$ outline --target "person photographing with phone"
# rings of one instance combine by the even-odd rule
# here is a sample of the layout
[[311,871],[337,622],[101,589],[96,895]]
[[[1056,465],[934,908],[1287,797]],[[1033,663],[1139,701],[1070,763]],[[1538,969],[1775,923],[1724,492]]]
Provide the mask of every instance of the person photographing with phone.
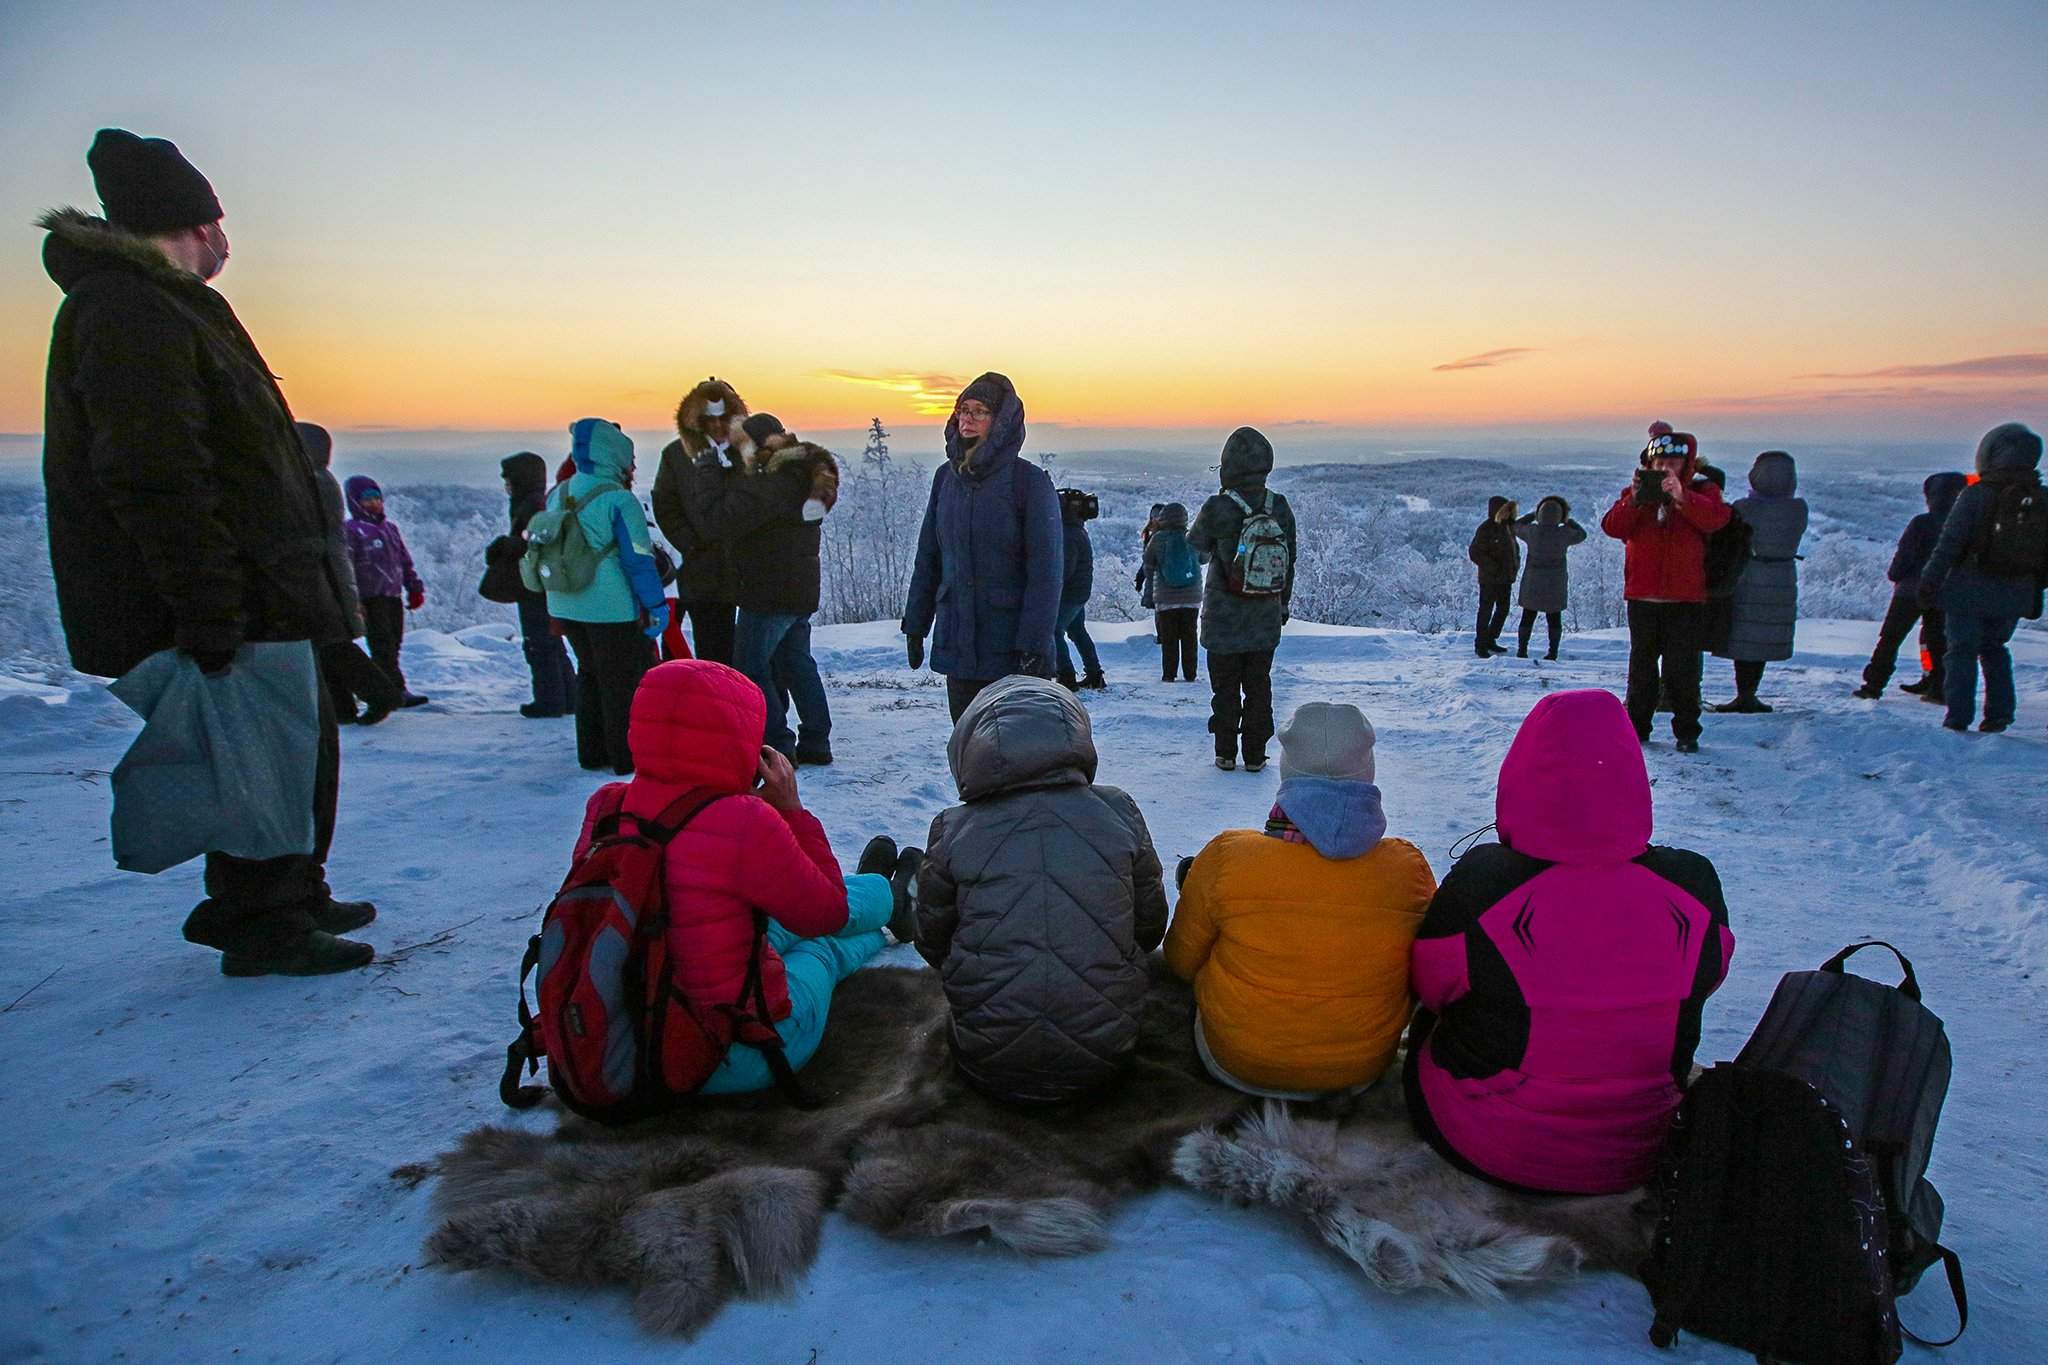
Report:
[[1650,738],[1661,683],[1671,697],[1673,733],[1679,753],[1697,753],[1701,727],[1701,661],[1706,625],[1706,539],[1729,522],[1730,512],[1713,483],[1697,477],[1698,439],[1661,422],[1653,423],[1635,475],[1601,519],[1604,533],[1625,543],[1625,592],[1630,639],[1626,708],[1640,742]]

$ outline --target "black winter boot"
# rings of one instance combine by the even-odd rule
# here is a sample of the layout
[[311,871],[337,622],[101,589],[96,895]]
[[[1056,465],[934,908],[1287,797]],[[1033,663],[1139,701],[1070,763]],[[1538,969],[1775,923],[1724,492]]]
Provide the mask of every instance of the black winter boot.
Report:
[[890,836],[878,835],[871,839],[863,849],[856,866],[856,874],[868,874],[889,875],[893,872],[899,856],[897,843]]
[[887,928],[890,936],[898,943],[915,942],[917,885],[924,853],[918,847],[901,849],[891,873],[891,880],[894,905]]
[[368,901],[337,901],[330,898],[324,904],[313,909],[311,915],[314,927],[329,934],[339,935],[372,923],[377,917],[376,907]]
[[1080,681],[1078,687],[1082,689],[1095,690],[1106,690],[1106,679],[1100,671],[1087,673]]
[[375,950],[369,945],[338,937],[320,930],[311,930],[299,935],[291,935],[262,944],[253,944],[223,952],[221,969],[224,975],[235,977],[252,977],[268,975],[307,976],[337,973],[368,966],[375,957]]

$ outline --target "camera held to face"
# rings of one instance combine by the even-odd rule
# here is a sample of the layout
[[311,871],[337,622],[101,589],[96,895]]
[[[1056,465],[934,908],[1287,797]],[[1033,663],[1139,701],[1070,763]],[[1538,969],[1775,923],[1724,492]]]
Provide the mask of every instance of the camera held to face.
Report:
[[1086,521],[1097,519],[1100,513],[1099,500],[1096,495],[1072,488],[1062,488],[1057,491],[1063,514],[1075,520]]
[[1634,500],[1636,506],[1646,507],[1660,505],[1668,501],[1668,495],[1664,487],[1665,471],[1655,467],[1643,467],[1636,470]]

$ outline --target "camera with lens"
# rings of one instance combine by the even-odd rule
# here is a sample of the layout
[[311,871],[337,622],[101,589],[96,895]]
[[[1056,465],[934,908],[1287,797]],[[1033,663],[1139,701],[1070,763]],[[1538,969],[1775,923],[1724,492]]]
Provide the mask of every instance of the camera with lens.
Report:
[[1664,485],[1665,474],[1662,470],[1652,467],[1644,467],[1636,470],[1634,497],[1635,505],[1644,507],[1661,505],[1669,500]]
[[1081,521],[1096,520],[1100,516],[1099,500],[1096,495],[1072,488],[1057,489],[1063,515]]

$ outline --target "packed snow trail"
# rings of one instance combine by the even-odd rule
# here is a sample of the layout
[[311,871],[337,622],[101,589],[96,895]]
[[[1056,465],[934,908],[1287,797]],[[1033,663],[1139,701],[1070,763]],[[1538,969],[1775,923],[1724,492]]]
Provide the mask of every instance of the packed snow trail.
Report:
[[[1068,1261],[1032,1261],[971,1245],[902,1244],[832,1218],[816,1265],[789,1302],[735,1304],[687,1349],[636,1332],[624,1296],[438,1273],[420,1264],[428,1196],[413,1170],[480,1122],[546,1126],[497,1103],[518,955],[563,867],[593,778],[575,768],[569,723],[520,720],[525,670],[509,626],[409,637],[407,670],[436,704],[345,735],[341,823],[331,870],[337,893],[377,900],[380,965],[339,978],[230,981],[176,930],[199,891],[196,864],[153,879],[117,874],[106,855],[107,780],[136,722],[97,686],[65,693],[0,683],[0,1041],[11,1061],[2,1110],[13,1178],[0,1225],[0,1360],[574,1359],[751,1361],[1130,1360],[1181,1362],[1744,1360],[1745,1354],[1688,1339],[1670,1355],[1649,1347],[1647,1294],[1624,1276],[1593,1276],[1501,1306],[1383,1295],[1287,1221],[1171,1191],[1131,1202],[1115,1216],[1111,1251]],[[1707,1007],[1701,1062],[1732,1056],[1784,971],[1811,968],[1848,940],[1877,933],[1906,949],[1953,1041],[1957,1065],[1931,1172],[1950,1205],[1947,1237],[1969,1267],[1974,1321],[1949,1361],[2048,1360],[2048,1162],[2039,1115],[2048,1006],[2033,978],[2048,959],[2048,631],[2020,632],[2020,725],[2003,737],[1943,733],[1937,709],[1894,693],[1880,704],[1850,700],[1874,624],[1806,622],[1796,657],[1766,675],[1775,716],[1708,716],[1702,755],[1680,758],[1662,731],[1649,750],[1660,840],[1707,852],[1719,867],[1739,942],[1728,983]],[[1567,637],[1562,663],[1474,659],[1468,640],[1295,624],[1275,663],[1277,715],[1308,699],[1353,700],[1373,719],[1391,832],[1415,840],[1442,875],[1453,840],[1491,821],[1494,774],[1517,724],[1546,687],[1620,686],[1626,646],[1619,633]],[[816,638],[835,713],[836,767],[804,772],[802,788],[848,866],[872,832],[920,843],[932,814],[951,802],[943,687],[905,669],[892,627],[824,628]],[[1159,684],[1148,627],[1096,626],[1112,688],[1088,696],[1105,780],[1136,795],[1168,864],[1226,826],[1258,826],[1279,778],[1210,768],[1206,684]],[[1950,1320],[1937,1275],[1902,1310],[1925,1333]],[[1708,660],[1708,701],[1729,694],[1726,663]]]

